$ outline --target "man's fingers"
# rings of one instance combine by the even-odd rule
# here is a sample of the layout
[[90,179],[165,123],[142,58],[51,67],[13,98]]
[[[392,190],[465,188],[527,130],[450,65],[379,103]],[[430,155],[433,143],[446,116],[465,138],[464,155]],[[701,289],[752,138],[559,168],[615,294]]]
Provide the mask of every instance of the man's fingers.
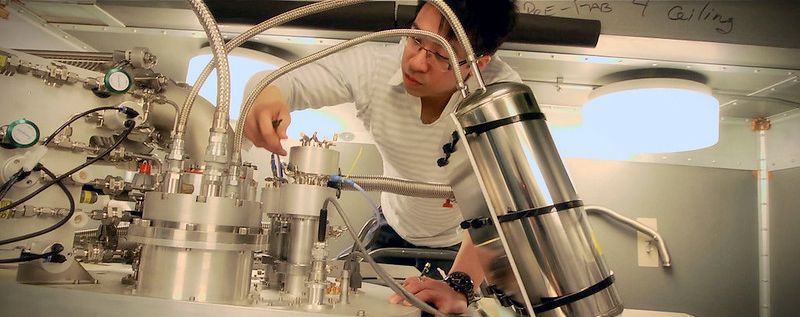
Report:
[[280,139],[288,139],[288,135],[287,133],[288,127],[291,122],[291,117],[286,109],[281,109],[278,115],[279,124],[276,128],[277,134]]
[[249,117],[246,121],[245,126],[243,130],[244,132],[244,136],[252,142],[256,147],[260,147],[262,148],[266,146],[266,144],[263,140],[260,134],[257,121]]
[[260,135],[262,139],[265,144],[264,148],[271,152],[281,155],[286,155],[286,151],[281,147],[280,140],[277,134],[270,118],[264,115],[258,122],[259,129]]

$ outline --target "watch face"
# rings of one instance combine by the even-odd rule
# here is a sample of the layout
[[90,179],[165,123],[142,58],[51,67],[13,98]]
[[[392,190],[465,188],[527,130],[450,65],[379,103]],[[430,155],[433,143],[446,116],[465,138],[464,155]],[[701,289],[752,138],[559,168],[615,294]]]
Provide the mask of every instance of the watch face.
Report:
[[120,71],[109,74],[108,81],[110,88],[116,91],[123,91],[128,88],[130,84],[130,80],[126,74]]
[[28,145],[36,142],[37,133],[36,128],[32,125],[28,123],[21,124],[15,125],[11,133],[11,137],[14,142],[21,145]]

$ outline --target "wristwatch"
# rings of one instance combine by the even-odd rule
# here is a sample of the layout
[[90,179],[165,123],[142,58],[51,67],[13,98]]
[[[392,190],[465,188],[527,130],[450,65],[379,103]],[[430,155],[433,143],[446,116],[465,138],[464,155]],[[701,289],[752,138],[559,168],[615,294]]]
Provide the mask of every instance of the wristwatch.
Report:
[[453,290],[464,295],[467,301],[468,306],[480,300],[481,295],[474,290],[474,284],[470,276],[463,272],[458,271],[454,271],[449,274],[444,280]]

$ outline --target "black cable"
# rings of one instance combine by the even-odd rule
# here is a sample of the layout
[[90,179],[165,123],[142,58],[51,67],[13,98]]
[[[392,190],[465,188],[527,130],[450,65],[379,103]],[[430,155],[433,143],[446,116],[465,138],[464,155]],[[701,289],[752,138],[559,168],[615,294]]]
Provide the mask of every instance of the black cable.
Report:
[[[64,129],[72,123],[82,117],[95,112],[105,110],[117,110],[126,114],[130,118],[138,116],[138,112],[130,108],[122,106],[101,106],[76,114],[54,131],[51,135],[47,137],[43,143],[46,146]],[[17,181],[23,179],[28,176],[20,177],[25,173],[22,169],[14,174],[11,179],[2,185],[0,185],[0,199],[2,199]]]
[[63,255],[60,254],[64,249],[63,245],[56,243],[51,247],[51,251],[42,254],[38,254],[30,253],[26,251],[22,251],[19,258],[5,259],[0,259],[0,263],[14,263],[27,262],[39,259],[44,259],[48,262],[61,263],[66,262],[67,258]]
[[80,113],[75,115],[67,121],[54,131],[51,135],[47,137],[43,143],[44,145],[48,145],[54,138],[56,136],[64,129],[72,123],[77,120],[89,114],[100,111],[105,110],[119,110],[119,108],[114,106],[100,106],[102,107],[97,107]]
[[19,176],[21,175],[22,170],[20,170],[20,171],[16,173],[5,183],[1,186],[0,187],[0,199],[4,198],[7,193],[8,193],[15,183],[19,180]]
[[60,187],[67,197],[70,206],[68,214],[58,222],[51,226],[41,230],[20,236],[7,239],[0,241],[0,245],[12,243],[28,239],[48,233],[60,227],[70,220],[75,211],[75,202],[73,196],[62,182],[48,169],[40,164],[37,167],[54,180],[55,183]]
[[[2,212],[18,206],[37,195],[51,186],[57,183],[76,172],[98,161],[107,155],[119,146],[128,136],[135,126],[135,122],[131,120],[127,120],[125,123],[126,130],[124,130],[117,141],[110,147],[97,156],[65,173],[44,185],[38,189],[24,197],[14,202],[7,206],[0,208],[0,212]],[[0,241],[0,245],[7,243],[9,243],[4,240]]]
[[64,129],[72,123],[80,118],[92,113],[104,110],[117,110],[124,113],[130,119],[138,116],[138,112],[130,108],[123,106],[102,106],[98,107],[84,111],[75,115],[62,125],[54,131],[51,135],[47,137],[43,143],[43,145],[47,145]]

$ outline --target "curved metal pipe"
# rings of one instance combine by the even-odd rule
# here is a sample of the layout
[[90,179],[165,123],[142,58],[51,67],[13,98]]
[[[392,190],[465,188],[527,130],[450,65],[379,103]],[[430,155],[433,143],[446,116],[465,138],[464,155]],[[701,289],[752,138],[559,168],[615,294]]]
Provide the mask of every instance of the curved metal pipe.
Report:
[[[454,198],[452,190],[449,185],[445,184],[429,183],[408,180],[381,176],[370,176],[352,175],[347,177],[362,187],[365,191],[379,191],[388,192],[400,195],[424,198]],[[342,189],[347,190],[357,190],[343,181]]]
[[[230,69],[224,41],[212,14],[208,8],[202,0],[189,0],[191,6],[208,37],[215,61],[218,66],[217,78],[218,82],[217,87],[217,108],[215,112],[212,128],[214,131],[224,133],[227,129],[229,117],[230,99]],[[188,104],[194,101],[187,99],[186,104]],[[178,114],[183,117],[183,112]]]
[[[230,52],[244,42],[268,29],[272,28],[297,19],[301,17],[341,7],[362,3],[369,0],[330,0],[316,3],[289,11],[267,20],[246,31],[224,45],[224,51]],[[485,84],[477,64],[477,60],[471,43],[463,27],[455,14],[443,0],[428,0],[430,4],[437,8],[450,25],[456,37],[465,49],[466,57],[471,66],[472,72],[475,77],[480,89],[485,89]],[[192,106],[194,100],[199,93],[201,87],[215,66],[213,59],[202,71],[179,115],[179,122],[175,131],[176,135],[181,135]],[[468,89],[461,79],[460,69],[456,69],[455,72],[463,98],[469,93]],[[455,54],[451,52],[449,43],[441,45],[448,49],[451,59],[455,59]],[[451,61],[452,65],[458,64]]]
[[[255,100],[263,89],[279,77],[297,68],[342,50],[362,43],[382,38],[404,36],[423,36],[431,39],[438,43],[447,50],[452,65],[458,65],[455,53],[451,45],[442,37],[438,34],[426,31],[411,29],[396,29],[378,32],[355,38],[328,48],[305,57],[301,59],[286,65],[268,75],[258,83],[243,104],[235,132],[233,152],[234,158],[231,160],[236,164],[241,154],[244,125],[246,121],[247,116],[254,105]],[[466,87],[459,67],[452,68],[456,76],[459,88]]]
[[[230,41],[225,44],[225,51],[228,53],[248,40],[261,33],[269,29],[286,23],[305,16],[329,10],[340,7],[365,2],[368,0],[339,0],[333,1],[329,0],[316,3],[298,8],[281,14],[265,21],[247,30]],[[182,107],[178,119],[175,133],[182,134],[192,108],[194,101],[199,93],[200,89],[216,66],[215,60],[213,58],[205,67],[201,73],[193,86],[186,103]]]
[[658,253],[663,267],[671,267],[671,258],[667,250],[666,245],[662,237],[656,231],[641,223],[632,219],[626,217],[607,208],[599,206],[585,206],[586,213],[591,212],[601,214],[606,216],[618,222],[628,226],[651,237],[656,243]]

